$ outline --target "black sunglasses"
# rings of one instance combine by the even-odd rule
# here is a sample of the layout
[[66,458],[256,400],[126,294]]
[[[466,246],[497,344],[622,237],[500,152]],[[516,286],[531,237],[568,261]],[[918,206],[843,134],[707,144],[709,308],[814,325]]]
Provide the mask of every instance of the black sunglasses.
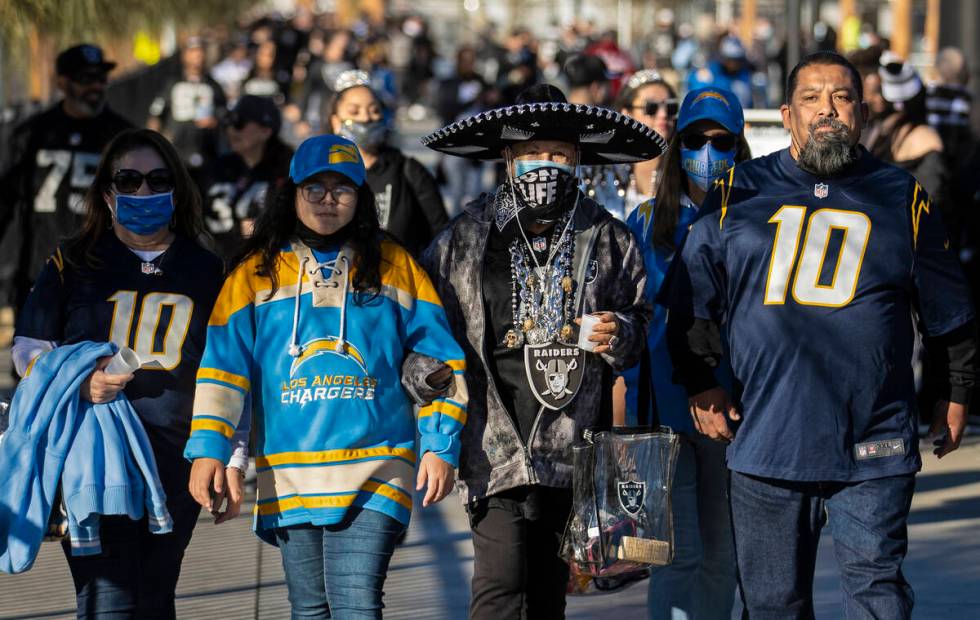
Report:
[[117,192],[125,194],[132,194],[138,191],[145,180],[150,190],[156,193],[165,193],[173,190],[175,186],[174,176],[169,169],[159,168],[150,171],[145,174],[133,169],[121,169],[113,175],[112,182]]
[[669,99],[661,102],[653,101],[646,101],[641,105],[630,106],[635,110],[643,110],[644,114],[655,117],[663,105],[666,109],[666,113],[670,118],[677,114],[679,107],[677,100],[673,99]]
[[708,141],[717,149],[721,151],[730,151],[735,149],[737,140],[735,135],[729,133],[710,136],[696,133],[681,135],[681,143],[684,148],[692,150],[700,150]]
[[69,79],[74,83],[85,86],[97,83],[106,84],[108,80],[107,73],[99,71],[88,71],[86,72],[81,72],[70,76]]

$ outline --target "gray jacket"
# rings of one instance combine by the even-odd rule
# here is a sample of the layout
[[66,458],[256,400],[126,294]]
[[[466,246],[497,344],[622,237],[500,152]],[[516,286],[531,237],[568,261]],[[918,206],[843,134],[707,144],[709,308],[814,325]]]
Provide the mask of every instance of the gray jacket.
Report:
[[[525,446],[508,411],[504,408],[487,365],[485,312],[482,285],[483,261],[494,213],[493,195],[483,195],[466,208],[429,246],[421,260],[440,296],[456,338],[466,354],[466,383],[469,394],[467,421],[461,435],[462,449],[457,486],[464,504],[521,485],[536,484],[555,487],[571,487],[572,446],[581,439],[582,429],[599,424],[601,404],[609,399],[611,372],[636,365],[642,351],[651,310],[644,298],[646,276],[641,251],[631,231],[596,203],[581,195],[572,228],[577,233],[596,227],[589,272],[584,285],[583,312],[613,311],[618,317],[618,339],[614,352],[600,356],[587,353],[584,381],[574,400],[560,411],[540,410],[530,433],[529,446]],[[437,361],[413,354],[405,363],[406,389],[422,402],[432,390],[420,381],[412,383],[410,377],[426,377],[439,366]],[[576,283],[577,290],[583,291],[581,282]]]

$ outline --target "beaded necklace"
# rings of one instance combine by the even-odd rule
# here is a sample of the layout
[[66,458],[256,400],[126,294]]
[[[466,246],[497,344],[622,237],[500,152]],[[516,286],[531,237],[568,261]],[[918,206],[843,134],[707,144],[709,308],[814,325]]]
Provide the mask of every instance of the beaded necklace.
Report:
[[570,342],[573,331],[571,325],[574,315],[574,301],[572,273],[575,244],[575,236],[571,233],[570,226],[575,212],[574,208],[557,222],[552,233],[549,256],[544,265],[539,264],[532,247],[524,234],[512,241],[509,248],[511,258],[512,310],[513,327],[505,334],[504,343],[508,348],[519,348],[526,342],[531,345],[544,344],[556,341]]

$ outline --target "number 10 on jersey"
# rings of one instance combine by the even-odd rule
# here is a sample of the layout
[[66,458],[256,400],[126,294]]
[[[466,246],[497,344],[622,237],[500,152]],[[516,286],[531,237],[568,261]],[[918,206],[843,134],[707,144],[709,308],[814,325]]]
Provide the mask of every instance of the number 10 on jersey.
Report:
[[[798,304],[829,307],[842,307],[853,299],[871,231],[871,221],[864,213],[831,209],[820,209],[811,214],[804,228],[805,207],[787,205],[780,208],[768,221],[776,227],[768,273],[764,301],[766,305],[784,304],[795,263],[796,267],[792,285],[792,297]],[[834,230],[842,231],[843,236],[833,267],[833,274],[829,283],[820,284]],[[797,262],[800,236],[806,230],[802,251]]]
[[[189,297],[174,293],[152,292],[144,296],[139,312],[135,317],[136,334],[132,347],[139,357],[144,369],[171,370],[180,364],[182,347],[188,331],[193,312],[194,304]],[[128,346],[136,310],[137,292],[120,290],[107,299],[114,304],[109,340],[120,347]],[[171,310],[169,318],[163,325],[164,308],[169,306]]]

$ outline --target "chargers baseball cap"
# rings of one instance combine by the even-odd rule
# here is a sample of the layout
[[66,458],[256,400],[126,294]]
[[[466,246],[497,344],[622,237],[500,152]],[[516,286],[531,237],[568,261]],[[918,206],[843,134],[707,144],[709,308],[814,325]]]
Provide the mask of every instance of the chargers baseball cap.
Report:
[[714,121],[735,135],[741,134],[744,128],[744,119],[742,107],[737,97],[730,91],[723,89],[710,87],[691,90],[685,97],[681,106],[677,119],[677,131],[681,132],[687,127],[697,121],[706,119]]
[[116,65],[116,63],[104,60],[102,48],[89,44],[79,44],[63,51],[56,57],[56,74],[70,76],[87,69],[94,69],[107,72],[112,70]]
[[364,163],[355,144],[347,139],[331,134],[310,137],[300,145],[291,159],[289,175],[294,183],[299,184],[312,176],[322,172],[334,172],[345,176],[357,185],[362,185],[366,175]]

